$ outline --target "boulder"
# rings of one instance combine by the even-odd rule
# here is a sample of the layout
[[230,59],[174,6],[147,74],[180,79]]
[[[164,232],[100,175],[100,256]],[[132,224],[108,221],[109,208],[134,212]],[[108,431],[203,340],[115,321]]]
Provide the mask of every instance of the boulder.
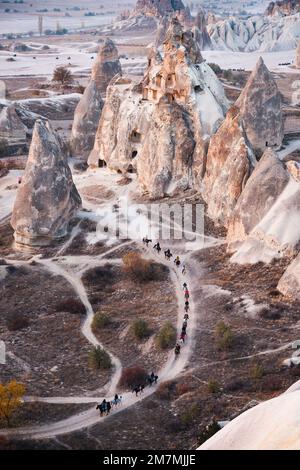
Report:
[[300,301],[300,253],[296,258],[291,264],[286,271],[280,280],[277,287],[280,292],[284,295],[292,299],[292,300],[296,300]]

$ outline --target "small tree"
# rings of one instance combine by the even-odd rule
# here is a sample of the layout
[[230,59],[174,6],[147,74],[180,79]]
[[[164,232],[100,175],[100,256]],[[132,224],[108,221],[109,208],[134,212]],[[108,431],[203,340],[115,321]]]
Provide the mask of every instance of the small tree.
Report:
[[18,408],[22,405],[22,399],[25,393],[25,385],[21,384],[14,380],[13,380],[5,384],[0,384],[0,418],[5,419],[9,427],[10,423],[10,420],[13,413]]
[[142,319],[139,319],[134,322],[132,326],[132,330],[136,338],[141,340],[149,336],[149,329],[148,325],[146,321]]
[[135,280],[141,282],[147,281],[154,280],[156,276],[155,268],[152,262],[148,260],[143,259],[141,255],[137,252],[132,252],[123,256],[123,266],[124,272],[128,274]]
[[137,385],[142,385],[146,383],[147,377],[147,373],[142,367],[138,366],[134,366],[123,369],[119,384],[122,388],[123,387],[131,388]]
[[258,380],[262,378],[264,374],[264,370],[262,365],[259,363],[257,362],[253,364],[250,370],[250,375],[253,380]]
[[219,383],[215,380],[214,379],[210,379],[207,385],[209,393],[215,394],[219,392],[220,391],[220,387]]
[[104,349],[99,346],[93,348],[89,355],[89,362],[91,367],[95,369],[109,369],[112,367],[112,363],[111,359],[109,355]]
[[73,81],[73,77],[71,71],[66,67],[62,66],[58,66],[54,71],[52,81],[54,81],[60,83],[64,86],[65,85],[69,84]]
[[164,349],[168,349],[174,347],[176,343],[176,339],[177,335],[176,330],[173,325],[169,322],[166,322],[162,327],[159,332],[156,339],[159,347],[164,350]]

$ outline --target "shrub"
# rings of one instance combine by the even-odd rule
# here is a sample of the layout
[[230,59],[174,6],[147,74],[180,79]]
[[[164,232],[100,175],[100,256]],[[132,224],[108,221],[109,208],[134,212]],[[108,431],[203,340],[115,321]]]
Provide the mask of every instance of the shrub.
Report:
[[176,393],[176,383],[173,381],[165,381],[167,382],[162,382],[160,383],[156,392],[156,395],[159,399],[164,400],[171,400],[172,398]]
[[0,418],[5,419],[8,426],[10,425],[10,420],[13,413],[18,408],[22,405],[22,399],[25,393],[25,389],[24,385],[19,383],[13,380],[5,384],[0,384]]
[[86,314],[86,310],[84,306],[81,301],[74,298],[67,298],[57,303],[55,307],[55,311],[58,312],[67,312],[73,314],[78,314],[82,315]]
[[23,314],[19,312],[15,312],[8,318],[6,324],[9,331],[16,331],[27,328],[30,324],[28,318]]
[[199,406],[196,404],[191,405],[189,408],[184,410],[180,417],[181,419],[182,424],[183,424],[186,426],[193,422],[198,415],[200,410],[199,411]]
[[132,388],[137,385],[141,385],[146,383],[147,376],[148,374],[147,373],[142,367],[138,366],[134,366],[126,368],[125,368],[122,373],[119,384],[122,387]]
[[216,328],[215,333],[217,340],[218,348],[222,350],[226,350],[231,348],[233,344],[234,338],[233,332],[232,332],[231,328],[222,321],[221,321],[217,324]]
[[250,375],[253,380],[258,380],[262,378],[264,374],[264,370],[262,365],[258,363],[254,363],[250,370]]
[[185,394],[190,392],[191,390],[190,386],[186,383],[178,383],[176,386],[176,395],[179,397]]
[[215,421],[212,422],[212,423],[205,427],[198,437],[198,444],[199,446],[203,444],[221,429],[221,428],[217,422]]
[[150,334],[148,325],[146,321],[142,319],[139,319],[134,322],[132,326],[132,330],[136,338],[141,340],[149,336],[149,334]]
[[97,312],[94,317],[93,319],[92,326],[92,330],[95,331],[105,328],[111,323],[110,320],[109,316],[104,313],[100,312]]
[[52,81],[58,82],[62,85],[70,84],[73,80],[72,74],[70,70],[67,68],[62,66],[58,66],[54,71]]
[[176,329],[174,327],[170,322],[166,322],[162,327],[159,332],[156,338],[157,343],[160,348],[164,350],[167,349],[171,349],[169,348],[175,347],[177,335]]
[[219,392],[220,391],[220,387],[219,383],[215,380],[214,379],[210,379],[208,382],[207,386],[209,393],[215,394]]
[[97,369],[109,369],[113,366],[112,365],[111,359],[109,355],[104,349],[99,346],[93,348],[89,355],[89,363],[92,368]]
[[155,268],[155,265],[151,261],[143,259],[139,253],[135,252],[131,252],[123,256],[123,268],[124,272],[128,274],[135,280],[141,282],[149,281],[157,279],[158,273]]

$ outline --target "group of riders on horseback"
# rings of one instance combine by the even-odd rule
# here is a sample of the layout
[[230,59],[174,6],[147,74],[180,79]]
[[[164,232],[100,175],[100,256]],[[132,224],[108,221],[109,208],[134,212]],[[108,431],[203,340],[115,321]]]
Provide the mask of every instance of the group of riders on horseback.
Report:
[[[175,358],[179,357],[181,350],[181,345],[184,344],[187,337],[187,328],[189,317],[189,311],[190,307],[189,300],[190,295],[187,284],[188,283],[184,282],[183,287],[185,303],[184,310],[185,311],[180,337],[175,347]],[[121,404],[122,400],[122,396],[115,394],[114,400],[107,402],[105,398],[101,403],[97,405],[96,409],[99,410],[101,418],[104,414],[109,415],[112,408],[117,406]],[[143,392],[146,385],[151,386],[153,384],[157,384],[158,376],[153,372],[147,376],[145,383],[140,384],[136,385],[132,388],[132,393],[136,393],[136,397]],[[186,273],[186,268],[185,264],[182,264],[178,255],[174,260],[175,265],[179,269],[182,265],[182,274],[185,275]],[[164,253],[166,259],[170,261],[173,256],[169,248]],[[159,255],[162,250],[159,241],[153,247]],[[148,247],[149,243],[153,241],[145,237],[142,242]]]

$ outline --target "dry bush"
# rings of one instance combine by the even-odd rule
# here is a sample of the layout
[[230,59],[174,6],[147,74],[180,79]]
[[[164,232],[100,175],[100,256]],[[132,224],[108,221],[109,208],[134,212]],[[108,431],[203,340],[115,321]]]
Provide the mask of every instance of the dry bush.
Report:
[[199,405],[195,403],[193,404],[187,408],[185,408],[180,416],[181,421],[184,426],[187,427],[199,416],[200,410]]
[[176,395],[179,397],[188,393],[191,391],[191,387],[186,383],[178,383],[176,386]]
[[171,322],[166,322],[162,327],[159,332],[156,338],[157,346],[158,344],[159,348],[163,350],[168,349],[175,347],[177,337],[177,333],[175,328],[172,324]]
[[115,275],[113,271],[113,267],[111,265],[107,264],[107,265],[101,267],[97,267],[89,270],[85,273],[84,277],[84,281],[88,283],[88,284],[92,284],[97,285],[98,289],[102,289],[107,285],[111,285],[112,281],[115,277]]
[[210,379],[208,382],[207,387],[209,393],[214,394],[218,393],[220,391],[220,387],[219,383],[215,380],[214,379]]
[[253,364],[250,370],[250,376],[252,379],[253,380],[258,380],[262,378],[264,374],[264,370],[262,365],[257,362]]
[[97,330],[100,330],[109,326],[111,322],[109,316],[104,313],[100,312],[97,312],[93,318],[92,327],[93,332],[97,332]]
[[84,315],[86,314],[86,310],[84,306],[80,300],[73,298],[68,298],[58,302],[55,306],[55,311],[58,312],[67,312],[73,314],[77,314]]
[[139,319],[135,321],[132,326],[132,330],[134,335],[137,339],[141,340],[145,338],[149,337],[150,333],[149,327],[147,322],[146,321],[142,319]]
[[30,324],[29,319],[20,312],[13,312],[9,317],[6,322],[6,325],[9,331],[16,331],[27,328]]
[[221,428],[217,422],[218,421],[214,421],[211,423],[203,429],[198,437],[198,445],[200,446],[203,444],[210,438],[220,430]]
[[132,252],[123,256],[123,269],[125,273],[129,275],[135,280],[139,282],[151,281],[160,279],[161,274],[158,268],[154,264],[154,263],[148,260],[143,259],[141,255],[137,252]]
[[176,383],[173,381],[167,381],[159,384],[156,394],[157,397],[162,400],[170,400],[175,396],[176,392]]
[[62,83],[60,84],[64,85],[72,83],[73,79],[73,77],[71,71],[67,68],[62,66],[58,66],[54,71],[52,80],[55,82]]
[[109,369],[112,367],[112,363],[111,359],[109,355],[104,349],[99,346],[97,346],[92,349],[89,355],[89,366],[95,369]]
[[219,321],[217,325],[215,330],[215,334],[217,341],[218,348],[222,350],[227,350],[231,348],[232,348],[234,340],[234,336],[230,326],[226,325],[223,321]]
[[119,384],[121,387],[132,388],[137,385],[142,385],[146,383],[146,380],[148,375],[147,373],[142,367],[138,366],[134,366],[123,369]]

